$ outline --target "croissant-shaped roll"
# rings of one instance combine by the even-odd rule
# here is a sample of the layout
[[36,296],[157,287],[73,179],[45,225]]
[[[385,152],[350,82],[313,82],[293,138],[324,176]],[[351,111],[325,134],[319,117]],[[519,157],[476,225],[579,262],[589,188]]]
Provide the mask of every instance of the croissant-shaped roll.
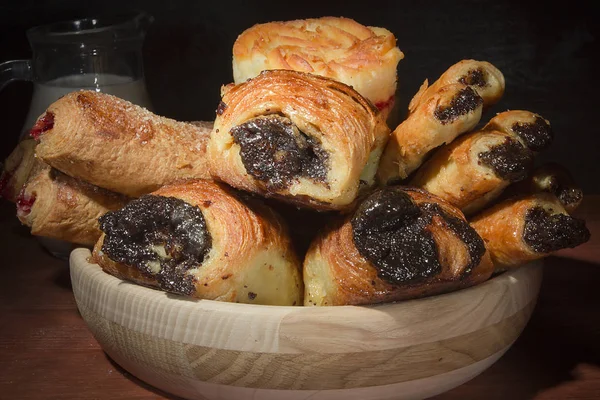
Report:
[[566,211],[571,214],[578,208],[583,199],[583,192],[574,180],[570,172],[563,166],[557,163],[549,162],[536,168],[530,176],[525,180],[509,187],[506,193],[507,196],[515,196],[518,194],[531,194],[541,192],[548,192],[554,194],[558,199]]
[[397,65],[404,55],[396,46],[396,39],[392,33],[384,28],[368,27],[348,18],[324,17],[323,18],[266,23],[255,25],[240,34],[233,46],[233,66],[234,82],[238,84],[256,76],[264,70],[285,69],[309,73],[331,78],[351,86],[378,107],[385,119],[394,104],[397,76]]
[[49,106],[45,114],[40,117],[30,134],[39,141],[36,151],[37,156],[53,167],[71,176],[109,190],[135,197],[155,190],[163,185],[180,179],[209,177],[205,159],[206,144],[210,133],[208,129],[158,116],[143,108],[113,96],[92,91],[78,91],[66,95]]
[[389,129],[371,103],[347,85],[319,76],[286,70],[271,70],[238,85],[225,88],[207,150],[211,174],[234,187],[309,207],[321,209],[343,209],[349,207],[362,189],[372,185],[380,156],[389,134]]
[[588,241],[590,237],[590,233],[586,226],[585,221],[569,216],[558,199],[552,193],[539,193],[505,200],[479,214],[472,220],[471,225],[484,240],[492,258],[496,271],[501,271],[514,268],[526,262],[542,258],[561,249],[575,247]]
[[539,115],[528,111],[520,110],[510,110],[498,114],[494,117],[485,125],[484,129],[497,130],[513,135],[517,139],[534,152],[538,152],[549,147],[553,140],[554,134],[549,122]]
[[510,135],[503,132],[492,130],[483,130],[469,133],[435,151],[434,155],[420,168],[410,182],[411,186],[420,187],[458,207],[461,211],[467,215],[473,214],[497,198],[510,183],[520,181],[526,178],[533,165],[533,153],[526,147]]
[[504,93],[505,87],[505,80],[503,74],[495,66],[488,62],[472,60],[462,60],[452,66],[442,74],[438,80],[428,87],[428,80],[425,81],[418,92],[413,98],[409,104],[409,112],[412,113],[417,109],[418,105],[437,93],[442,87],[450,84],[459,83],[467,85],[473,88],[483,100],[483,107],[486,109],[498,102]]
[[365,199],[353,214],[315,239],[304,260],[305,305],[320,305],[367,304],[400,300],[441,293],[476,284],[489,278],[493,267],[483,241],[469,225],[459,210],[425,191],[418,189],[389,186],[375,192]]
[[21,189],[28,178],[36,161],[35,158],[35,150],[36,142],[31,139],[25,139],[18,144],[5,161],[3,170],[0,176],[0,197],[12,202],[16,202]]
[[94,248],[93,258],[105,271],[120,278],[179,294],[204,299],[246,303],[280,305],[301,305],[303,289],[299,262],[294,252],[285,227],[279,217],[267,207],[250,199],[243,201],[228,188],[211,181],[199,180],[167,186],[133,201],[119,211],[108,213],[100,218],[100,227],[104,233]]
[[31,235],[42,236],[88,246],[93,246],[101,235],[97,219],[102,215],[111,210],[116,210],[124,206],[130,199],[125,196],[102,189],[68,176],[44,164],[40,163],[23,188],[17,200],[17,216],[22,223],[31,228]]
[[470,130],[476,126],[481,117],[483,100],[471,87],[457,83],[442,87],[433,95],[418,105],[414,112],[393,131],[387,144],[377,173],[379,182],[385,184],[398,180],[403,180],[419,167],[430,151],[445,143],[449,143],[461,134]]

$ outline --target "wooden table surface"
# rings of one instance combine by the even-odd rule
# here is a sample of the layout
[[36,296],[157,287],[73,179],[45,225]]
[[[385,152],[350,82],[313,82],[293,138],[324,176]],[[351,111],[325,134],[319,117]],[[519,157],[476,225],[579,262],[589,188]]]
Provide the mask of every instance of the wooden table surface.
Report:
[[[70,285],[68,262],[50,256],[16,219],[14,205],[3,201],[0,205],[0,339],[0,399],[175,399],[143,383],[123,370],[106,356],[87,329],[76,308]],[[436,398],[436,400],[473,399],[600,399],[600,196],[588,196],[576,214],[585,218],[592,233],[592,241],[573,250],[565,251],[546,260],[543,284],[538,303],[531,320],[522,335],[508,352],[495,364],[475,379]]]

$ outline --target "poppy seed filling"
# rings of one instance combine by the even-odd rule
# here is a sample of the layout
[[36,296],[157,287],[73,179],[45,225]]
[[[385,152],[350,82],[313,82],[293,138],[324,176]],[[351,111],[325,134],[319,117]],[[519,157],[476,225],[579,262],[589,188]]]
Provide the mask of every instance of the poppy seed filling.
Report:
[[421,281],[439,274],[442,269],[439,259],[438,247],[429,228],[434,216],[441,216],[447,225],[466,245],[470,256],[470,262],[464,270],[463,274],[468,274],[480,261],[485,251],[483,240],[479,236],[467,222],[449,215],[436,203],[424,203],[419,206],[415,204],[409,195],[397,187],[389,187],[373,193],[358,208],[351,220],[354,244],[361,255],[367,259],[377,270],[377,274],[381,279],[393,284]]
[[265,183],[268,189],[280,190],[287,187],[296,179],[300,177],[309,178],[317,182],[325,182],[328,170],[328,154],[321,146],[314,137],[306,135],[297,128],[290,119],[279,115],[274,114],[254,118],[231,129],[234,142],[240,146],[240,155],[247,172],[255,178]]
[[195,291],[194,280],[187,272],[190,268],[195,268],[202,264],[212,245],[212,240],[207,228],[205,220],[200,208],[191,205],[178,198],[150,195],[146,195],[131,202],[120,210],[107,213],[99,218],[100,228],[106,235],[101,249],[114,261],[126,264],[136,268],[141,272],[156,279],[161,289],[171,292],[188,295]]

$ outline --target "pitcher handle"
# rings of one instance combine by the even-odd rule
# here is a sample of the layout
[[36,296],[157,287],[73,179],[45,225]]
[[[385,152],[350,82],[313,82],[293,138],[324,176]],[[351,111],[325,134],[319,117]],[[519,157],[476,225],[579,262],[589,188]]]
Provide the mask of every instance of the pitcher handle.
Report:
[[13,60],[0,63],[0,91],[10,82],[14,80],[21,80],[32,81],[33,79],[32,69],[30,60]]

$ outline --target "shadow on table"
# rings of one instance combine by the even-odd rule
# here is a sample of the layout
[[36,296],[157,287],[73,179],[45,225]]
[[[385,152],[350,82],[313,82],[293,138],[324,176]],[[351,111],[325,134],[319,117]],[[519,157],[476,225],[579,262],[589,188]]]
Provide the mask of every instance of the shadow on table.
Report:
[[[439,400],[479,398],[484,392],[487,399],[533,399],[535,395],[553,388],[553,398],[564,398],[568,393],[561,395],[559,386],[577,380],[576,370],[582,363],[600,367],[600,320],[597,316],[600,305],[600,265],[576,260],[554,257],[549,257],[544,264],[544,277],[536,308],[525,330],[513,346],[500,360],[481,375],[466,384],[435,398]],[[572,395],[575,391],[572,385],[568,392]]]

